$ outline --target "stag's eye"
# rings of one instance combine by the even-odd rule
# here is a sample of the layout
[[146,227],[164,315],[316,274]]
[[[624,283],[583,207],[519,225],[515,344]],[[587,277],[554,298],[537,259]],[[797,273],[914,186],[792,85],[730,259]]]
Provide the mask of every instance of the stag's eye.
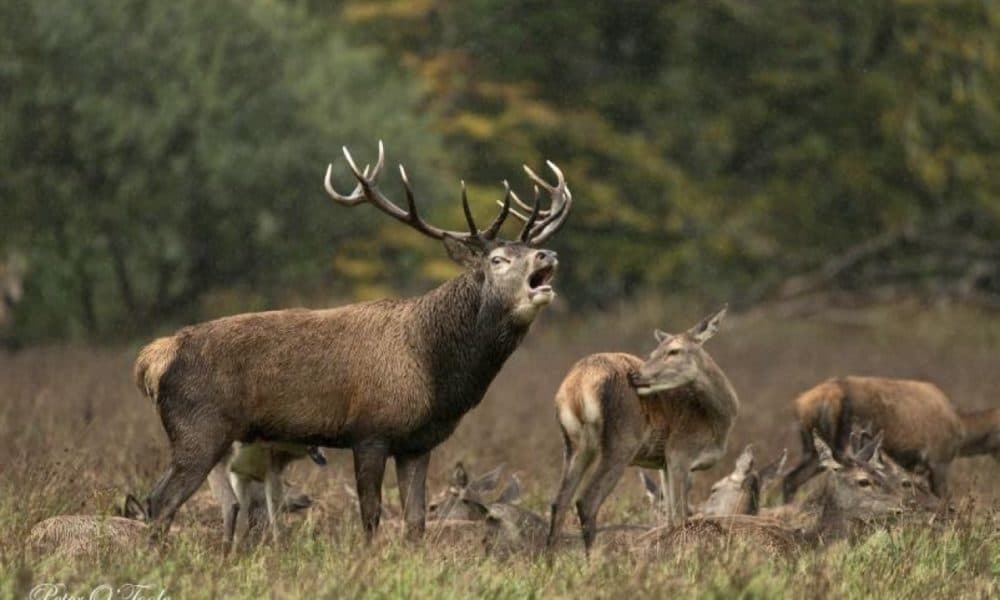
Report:
[[668,351],[667,354],[668,357],[680,355],[681,351],[680,349],[675,348]]
[[903,480],[901,483],[902,487],[907,488],[911,488],[914,486],[913,485],[912,481],[908,480]]
[[864,487],[862,488],[870,487],[871,485],[871,480],[864,478],[857,480],[858,487]]
[[511,262],[509,260],[501,256],[493,256],[491,259],[491,263],[494,265],[498,265]]

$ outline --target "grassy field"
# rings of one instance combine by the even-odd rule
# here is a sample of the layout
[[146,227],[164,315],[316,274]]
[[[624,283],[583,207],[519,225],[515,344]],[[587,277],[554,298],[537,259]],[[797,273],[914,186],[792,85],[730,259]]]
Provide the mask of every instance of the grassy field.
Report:
[[[738,541],[719,553],[686,548],[654,562],[629,553],[598,553],[588,563],[579,550],[560,554],[552,566],[527,556],[498,560],[466,547],[456,548],[431,541],[414,548],[385,530],[373,547],[366,547],[343,483],[352,481],[349,454],[333,451],[327,469],[295,464],[288,478],[318,501],[306,514],[285,517],[286,533],[280,547],[265,546],[224,560],[219,553],[217,517],[205,486],[180,512],[168,546],[110,550],[98,558],[75,561],[27,553],[24,540],[33,524],[54,514],[110,514],[127,491],[146,492],[167,461],[167,446],[154,410],[133,387],[130,372],[137,347],[62,346],[30,349],[0,357],[0,595],[24,598],[38,583],[65,583],[61,593],[85,597],[102,584],[140,583],[151,586],[141,596],[197,597],[578,597],[671,596],[688,597],[998,597],[1000,584],[1000,465],[985,457],[958,461],[952,474],[957,517],[943,525],[912,524],[803,552],[790,560],[775,560]],[[962,310],[894,306],[809,319],[780,319],[772,315],[731,319],[708,347],[741,395],[741,413],[723,464],[695,477],[694,499],[703,498],[710,483],[725,473],[744,444],[753,441],[764,461],[786,448],[799,453],[790,404],[795,393],[827,377],[852,373],[931,379],[940,385],[962,410],[996,406],[1000,392],[1000,321],[994,316]],[[498,377],[482,405],[465,418],[455,435],[435,453],[431,467],[431,489],[438,489],[456,459],[478,472],[502,463],[521,478],[526,506],[542,512],[556,484],[561,460],[561,440],[551,403],[557,385],[573,362],[587,353],[606,350],[650,351],[652,326],[679,331],[700,317],[689,309],[675,311],[647,304],[582,318],[555,310],[543,317]],[[635,475],[629,471],[601,513],[602,523],[651,521]],[[389,504],[398,504],[391,467],[387,472],[386,494]]]

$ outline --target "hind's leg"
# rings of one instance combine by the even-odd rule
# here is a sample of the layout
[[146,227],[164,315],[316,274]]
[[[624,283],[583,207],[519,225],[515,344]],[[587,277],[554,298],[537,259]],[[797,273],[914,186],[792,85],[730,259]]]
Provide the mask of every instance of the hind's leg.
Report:
[[565,519],[565,514],[574,495],[586,471],[596,455],[596,450],[588,446],[588,440],[587,436],[581,436],[576,448],[567,434],[563,430],[564,444],[564,463],[560,486],[555,499],[551,506],[549,530],[546,545],[547,549],[553,550]]
[[600,507],[617,484],[629,463],[629,456],[611,452],[606,448],[601,456],[593,473],[581,494],[580,498],[576,504],[578,515],[581,523],[585,552],[589,554],[595,538],[597,529],[596,522]]

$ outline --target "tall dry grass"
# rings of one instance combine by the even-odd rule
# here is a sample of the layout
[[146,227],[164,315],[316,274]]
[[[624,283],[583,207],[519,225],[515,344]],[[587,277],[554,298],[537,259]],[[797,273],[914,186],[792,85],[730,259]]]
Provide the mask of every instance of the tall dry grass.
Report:
[[[973,598],[999,592],[1000,558],[997,512],[1000,507],[1000,466],[988,458],[958,460],[953,471],[954,493],[965,515],[943,528],[912,526],[830,546],[785,564],[773,564],[739,543],[720,555],[685,551],[652,564],[627,556],[605,556],[586,564],[578,552],[561,556],[553,567],[525,558],[500,562],[469,551],[454,551],[431,544],[418,549],[383,536],[373,549],[364,549],[353,508],[341,484],[352,481],[349,453],[333,452],[329,468],[296,464],[289,477],[318,501],[305,516],[290,518],[282,553],[266,546],[225,561],[219,555],[217,514],[203,488],[177,517],[178,531],[165,548],[143,547],[76,561],[31,555],[23,543],[32,525],[53,514],[111,514],[126,491],[146,492],[167,462],[167,444],[152,406],[132,386],[130,371],[136,347],[65,346],[32,348],[0,358],[0,591],[19,597],[40,582],[62,582],[71,590],[90,589],[105,582],[155,582],[173,596],[363,596],[494,597],[660,595],[665,589],[687,597],[746,595],[966,595]],[[851,313],[849,321],[827,318],[784,320],[765,315],[731,319],[708,347],[740,393],[742,406],[727,456],[717,468],[696,476],[693,497],[702,498],[745,443],[754,442],[764,458],[799,446],[789,404],[796,393],[825,378],[850,373],[929,379],[939,384],[963,410],[998,405],[1000,321],[984,312],[899,305]],[[543,511],[558,480],[562,448],[551,399],[562,377],[575,360],[591,352],[617,350],[644,353],[653,347],[651,328],[682,330],[701,316],[690,309],[649,302],[623,307],[611,313],[575,316],[557,310],[545,315],[499,375],[482,405],[467,416],[453,437],[435,452],[431,467],[431,488],[441,487],[449,466],[458,459],[482,471],[502,462],[521,477],[527,506]],[[650,518],[634,474],[628,473],[601,514],[602,521],[648,522]],[[386,501],[396,503],[392,469],[387,470]]]

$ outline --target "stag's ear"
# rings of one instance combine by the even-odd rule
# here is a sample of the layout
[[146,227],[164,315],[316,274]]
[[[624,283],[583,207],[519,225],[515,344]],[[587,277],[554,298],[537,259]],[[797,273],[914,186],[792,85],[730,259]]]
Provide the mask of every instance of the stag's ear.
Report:
[[694,341],[699,344],[703,344],[716,334],[722,321],[726,314],[728,309],[728,305],[724,305],[720,310],[704,319],[688,331],[688,336]]
[[121,513],[123,517],[144,522],[148,521],[148,512],[141,502],[131,494],[127,494]]
[[673,337],[673,335],[659,329],[654,329],[654,335],[656,340],[658,344],[662,344]]
[[442,240],[450,258],[456,262],[466,267],[477,267],[481,262],[482,251],[475,247],[450,236],[445,235]]
[[649,501],[655,505],[662,501],[663,497],[663,492],[657,482],[644,470],[639,469],[639,477]]
[[833,471],[839,470],[843,468],[841,464],[835,460],[831,449],[822,439],[817,431],[813,429],[813,443],[818,455],[819,463],[823,468]]

